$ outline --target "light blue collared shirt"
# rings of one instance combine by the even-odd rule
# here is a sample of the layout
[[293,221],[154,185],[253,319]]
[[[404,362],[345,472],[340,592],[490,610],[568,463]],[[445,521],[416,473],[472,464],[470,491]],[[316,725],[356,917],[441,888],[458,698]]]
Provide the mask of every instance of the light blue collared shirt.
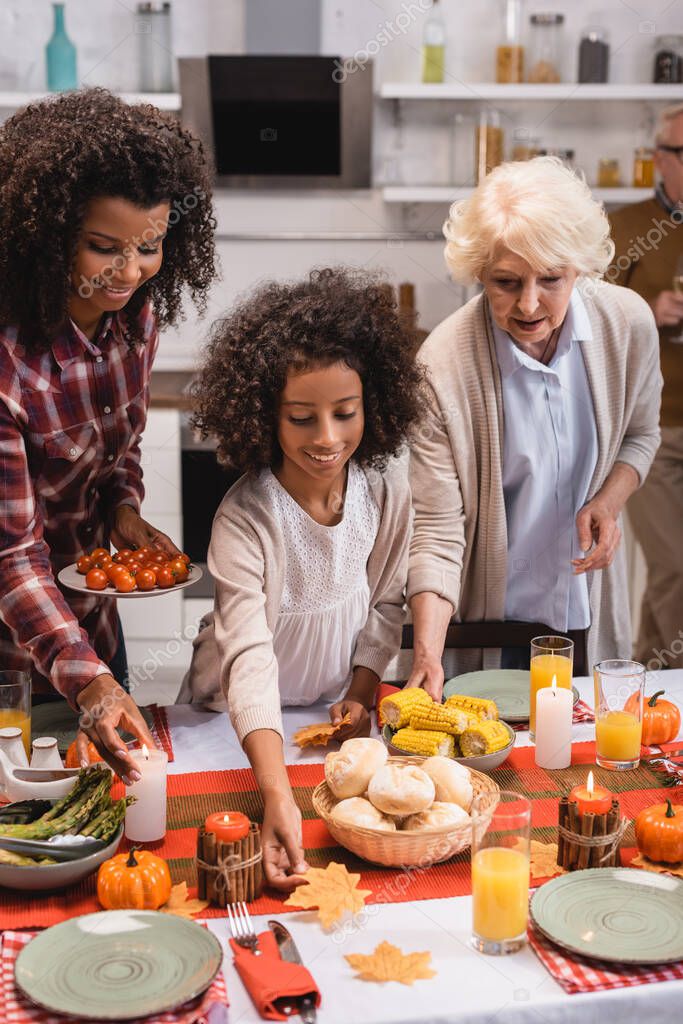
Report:
[[555,353],[547,367],[523,352],[506,332],[493,324],[497,360],[501,375],[504,417],[503,484],[508,536],[508,563],[505,608],[505,618],[543,622],[554,630],[583,629],[591,625],[587,575],[574,576],[570,560],[584,555],[579,548],[575,517],[585,502],[598,457],[598,441],[592,399],[580,343],[592,339],[592,327],[581,295],[574,288]]

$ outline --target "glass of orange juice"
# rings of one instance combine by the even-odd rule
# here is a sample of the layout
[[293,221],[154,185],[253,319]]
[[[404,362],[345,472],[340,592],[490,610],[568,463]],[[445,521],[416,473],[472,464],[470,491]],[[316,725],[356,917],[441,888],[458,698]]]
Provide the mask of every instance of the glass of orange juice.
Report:
[[21,727],[23,743],[29,760],[31,755],[31,673],[19,671],[0,671],[0,728],[11,727]]
[[520,949],[526,942],[530,869],[530,845],[531,803],[527,798],[517,792],[501,790],[499,794],[483,793],[475,797],[471,808],[472,826],[472,852],[471,856],[473,925],[472,944],[477,951],[493,955],[512,953]]
[[596,763],[602,767],[615,770],[628,770],[638,767],[640,758],[645,677],[645,666],[632,660],[610,659],[594,665],[596,737]]
[[536,696],[539,689],[552,686],[554,676],[557,688],[572,688],[574,642],[564,636],[540,636],[531,640],[530,663],[530,712],[529,731],[531,741],[535,739]]

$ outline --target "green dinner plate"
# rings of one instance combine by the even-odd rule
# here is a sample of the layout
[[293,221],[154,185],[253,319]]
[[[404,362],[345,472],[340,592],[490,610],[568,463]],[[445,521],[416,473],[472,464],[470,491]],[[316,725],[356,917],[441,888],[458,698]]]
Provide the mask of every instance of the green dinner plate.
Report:
[[[66,701],[58,700],[37,705],[32,708],[32,716],[31,727],[33,737],[42,736],[52,736],[57,738],[59,753],[64,756],[68,748],[75,738],[78,728],[78,716]],[[152,713],[145,707],[138,707],[147,725],[151,728],[153,721]],[[123,738],[127,741],[134,737],[124,731]]]
[[530,904],[530,913],[534,925],[557,945],[571,952],[600,960],[624,964],[656,964],[683,960],[683,882],[673,877],[629,868],[599,868],[578,871],[558,877],[546,883],[535,892]]
[[173,915],[147,911],[118,910],[90,914],[63,922],[41,932],[20,952],[15,964],[15,980],[22,992],[35,1004],[52,1012],[99,1020],[124,1021],[174,1009],[205,992],[222,965],[222,949],[214,934],[196,923]]
[[[500,718],[508,722],[518,723],[528,721],[530,713],[530,675],[528,670],[493,669],[462,674],[447,681],[444,687],[444,699],[455,693],[493,700],[497,705]],[[572,686],[575,704],[579,698],[578,690]]]

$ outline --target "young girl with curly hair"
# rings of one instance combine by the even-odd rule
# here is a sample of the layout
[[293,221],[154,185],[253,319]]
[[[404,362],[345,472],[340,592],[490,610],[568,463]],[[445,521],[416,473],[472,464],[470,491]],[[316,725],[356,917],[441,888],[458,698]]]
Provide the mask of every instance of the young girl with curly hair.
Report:
[[410,496],[404,465],[389,459],[400,451],[421,407],[421,377],[411,355],[411,344],[386,287],[371,277],[342,270],[322,270],[299,284],[268,283],[216,324],[196,389],[195,425],[217,438],[219,461],[245,473],[225,496],[214,520],[208,563],[216,584],[215,620],[199,634],[188,682],[194,699],[208,701],[221,684],[235,731],[251,763],[264,799],[263,843],[265,876],[273,886],[290,889],[304,869],[300,813],[293,798],[284,764],[281,706],[329,701],[331,722],[350,716],[338,738],[369,734],[370,710],[378,681],[400,645],[411,514]]
[[[85,730],[115,770],[125,777],[140,777],[116,730],[123,725],[147,743],[153,742],[134,701],[120,686],[126,676],[125,649],[114,600],[62,591],[54,580],[60,569],[95,547],[155,545],[174,553],[175,543],[139,516],[143,490],[139,447],[149,400],[149,379],[160,328],[178,321],[184,288],[201,308],[215,273],[210,179],[199,142],[174,119],[147,105],[128,105],[101,89],[88,89],[33,104],[0,125],[0,451],[3,476],[0,515],[0,664],[3,669],[34,670],[34,692],[50,683],[82,713]],[[85,736],[79,735],[79,749],[84,752]]]

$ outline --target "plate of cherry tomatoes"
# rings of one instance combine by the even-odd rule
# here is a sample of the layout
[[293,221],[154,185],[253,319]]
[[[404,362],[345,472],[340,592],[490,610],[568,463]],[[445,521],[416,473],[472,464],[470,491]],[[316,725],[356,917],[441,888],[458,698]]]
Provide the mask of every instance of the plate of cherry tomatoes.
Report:
[[191,562],[186,554],[170,557],[160,549],[143,547],[138,549],[123,548],[113,553],[103,548],[96,548],[92,552],[83,554],[76,563],[63,568],[58,574],[58,581],[70,589],[89,594],[100,593],[104,596],[123,598],[141,598],[154,596],[193,585],[202,577],[202,570]]

